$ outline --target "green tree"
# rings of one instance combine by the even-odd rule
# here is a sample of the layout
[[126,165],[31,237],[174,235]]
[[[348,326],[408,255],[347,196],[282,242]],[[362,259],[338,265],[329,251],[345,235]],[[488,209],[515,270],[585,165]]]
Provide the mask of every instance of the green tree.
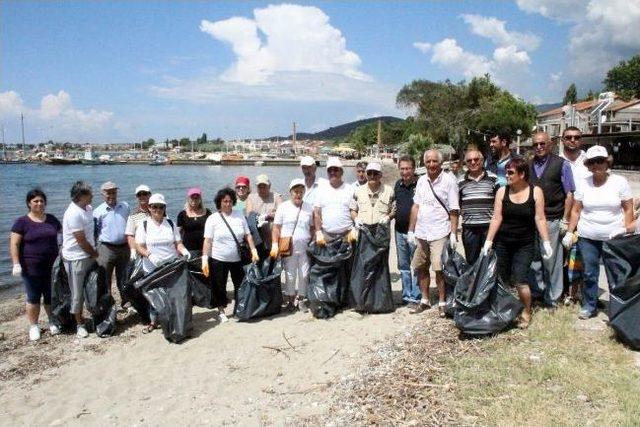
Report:
[[640,99],[640,54],[634,56],[628,60],[624,60],[609,70],[603,82],[606,90],[614,91],[625,100],[635,97]]
[[574,83],[571,83],[571,84],[567,90],[563,99],[563,105],[573,104],[577,102],[577,91],[576,87]]
[[196,140],[196,144],[206,144],[207,142],[207,137],[206,133],[203,133],[201,137]]
[[156,143],[156,141],[152,138],[150,138],[145,141],[143,141],[142,140],[141,145],[143,149],[147,149],[155,145]]
[[431,137],[427,135],[417,133],[415,134],[411,134],[408,138],[407,149],[407,153],[415,159],[419,165],[423,165],[423,160],[422,156],[425,151],[433,146],[433,141]]

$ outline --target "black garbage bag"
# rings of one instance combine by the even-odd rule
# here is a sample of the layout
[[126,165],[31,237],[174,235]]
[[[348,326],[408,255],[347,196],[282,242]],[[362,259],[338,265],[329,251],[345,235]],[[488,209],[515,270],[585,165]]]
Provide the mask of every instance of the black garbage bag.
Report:
[[497,257],[493,251],[487,256],[480,256],[476,262],[458,279],[455,290],[456,310],[454,316],[455,325],[465,334],[476,335],[483,335],[495,333],[504,330],[513,322],[524,308],[521,302],[508,291],[499,280],[497,270]]
[[135,283],[145,275],[143,268],[143,261],[141,257],[138,257],[134,260],[128,263],[126,276],[128,277],[123,286],[122,293],[123,297],[131,304],[141,318],[142,322],[146,324],[150,323],[149,304],[140,289],[136,288]]
[[52,317],[51,322],[59,327],[62,331],[75,331],[76,323],[74,315],[70,313],[71,303],[71,292],[68,281],[68,277],[64,265],[62,257],[58,256],[54,262],[52,272],[52,296],[51,305]]
[[468,270],[469,266],[463,256],[453,248],[448,243],[442,253],[442,269],[445,282],[446,304],[444,308],[445,316],[454,317],[456,304],[455,299],[455,289],[458,279]]
[[189,279],[193,305],[204,308],[208,308],[210,309],[215,307],[212,296],[213,289],[209,278],[205,277],[202,271],[201,259],[199,255],[192,252],[192,257],[188,262]]
[[356,311],[368,313],[387,313],[395,310],[392,292],[389,267],[390,226],[377,224],[369,226],[365,225],[361,227],[355,251],[353,266],[351,272],[350,289],[351,301]]
[[609,312],[609,323],[621,340],[636,350],[640,350],[640,235],[630,235],[616,238],[603,243],[603,261],[609,284],[610,295]]
[[189,274],[186,261],[181,258],[157,267],[155,270],[135,282],[134,287],[142,292],[157,316],[158,321],[162,328],[165,339],[171,342],[178,343],[184,340],[192,330],[192,301]]
[[347,295],[349,287],[349,277],[350,273],[347,269],[353,252],[352,245],[341,238],[329,241],[323,246],[318,246],[315,242],[311,243],[307,249],[311,264],[307,294],[311,311],[316,318],[326,318],[333,317],[336,313],[347,301]]
[[87,325],[89,330],[95,331],[98,336],[103,337],[111,336],[115,331],[116,312],[114,299],[109,293],[109,287],[107,283],[105,268],[95,263],[84,279],[84,293],[85,305],[91,316],[91,322]]
[[280,313],[283,301],[280,276],[281,278],[282,266],[280,260],[273,260],[268,258],[258,264],[251,263],[245,267],[245,277],[237,292],[237,304],[235,308],[235,315],[239,321],[246,321]]

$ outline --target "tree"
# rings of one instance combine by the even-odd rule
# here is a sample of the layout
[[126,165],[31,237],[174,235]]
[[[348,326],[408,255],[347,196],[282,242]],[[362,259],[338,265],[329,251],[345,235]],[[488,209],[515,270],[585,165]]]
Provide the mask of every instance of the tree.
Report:
[[563,105],[573,104],[577,102],[577,91],[576,87],[574,83],[571,83],[571,84],[567,90],[563,99]]
[[155,145],[156,142],[155,141],[153,138],[149,138],[148,140],[140,142],[143,149],[147,149]]
[[409,136],[408,140],[407,149],[407,153],[415,159],[417,159],[417,164],[421,165],[423,164],[423,160],[422,156],[424,152],[433,146],[433,141],[431,137],[423,134],[417,133]]
[[190,139],[185,137],[186,138],[181,138],[178,143],[178,146],[183,147],[187,147],[189,146],[191,142]]
[[640,99],[640,54],[634,56],[628,60],[624,60],[609,70],[603,82],[606,90],[615,91],[621,97],[626,100],[634,97]]
[[207,142],[207,137],[206,133],[203,133],[201,137],[196,140],[196,144],[206,144]]

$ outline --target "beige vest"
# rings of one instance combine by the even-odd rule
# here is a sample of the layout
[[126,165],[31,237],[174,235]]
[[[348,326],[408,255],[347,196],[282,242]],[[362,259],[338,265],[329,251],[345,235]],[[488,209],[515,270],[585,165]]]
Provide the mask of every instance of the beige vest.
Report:
[[382,185],[376,193],[371,192],[370,187],[366,184],[357,188],[354,194],[354,198],[357,204],[358,218],[365,224],[369,225],[378,223],[383,216],[387,216],[391,214],[393,209],[393,199],[394,193],[392,188],[387,185]]

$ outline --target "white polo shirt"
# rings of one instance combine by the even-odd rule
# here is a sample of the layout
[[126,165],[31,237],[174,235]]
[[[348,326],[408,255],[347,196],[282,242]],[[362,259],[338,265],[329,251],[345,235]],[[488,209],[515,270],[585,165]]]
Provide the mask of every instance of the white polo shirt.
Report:
[[317,177],[315,181],[310,187],[305,186],[305,193],[303,197],[303,201],[309,203],[313,208],[315,201],[316,197],[319,191],[322,186],[329,185],[327,178]]
[[[419,178],[416,187],[414,198],[414,203],[419,206],[415,230],[415,237],[422,240],[432,241],[440,239],[450,234],[451,230],[451,225],[449,215],[434,195],[430,187],[428,174]],[[431,183],[435,192],[449,210],[459,210],[459,194],[456,180],[453,175],[445,171],[441,171],[437,178]]]
[[70,261],[85,259],[91,257],[79,245],[73,233],[83,230],[87,241],[95,248],[94,230],[93,211],[91,206],[87,205],[85,210],[81,208],[72,201],[64,213],[63,220],[63,236],[62,255],[65,260]]
[[181,237],[175,223],[173,228],[165,217],[159,226],[152,218],[146,219],[147,227],[145,232],[144,222],[140,223],[136,231],[135,239],[137,244],[145,244],[150,253],[148,258],[143,258],[143,268],[145,272],[153,271],[157,266],[163,263],[177,258],[179,255],[175,247],[175,243],[181,241]]
[[[238,251],[238,247],[234,238],[221,216],[221,212],[215,212],[206,219],[204,231],[204,237],[212,239],[212,248],[210,256],[216,260],[226,262],[236,262],[240,261],[240,256]],[[225,215],[224,217],[233,231],[233,233],[240,244],[250,232],[246,219],[241,212],[232,211],[231,215]]]
[[310,230],[312,223],[313,207],[308,203],[303,201],[301,208],[296,206],[289,200],[280,205],[277,210],[275,215],[274,224],[281,225],[281,237],[287,237],[292,236],[293,252],[298,253],[305,252],[311,238],[311,234]]
[[353,225],[353,221],[350,215],[350,202],[353,197],[354,189],[352,184],[343,183],[340,187],[335,188],[330,184],[324,185],[320,187],[314,202],[314,208],[318,206],[321,210],[322,222],[322,229],[328,233],[339,234],[347,232]]
[[580,149],[580,153],[576,160],[572,161],[565,156],[564,152],[560,154],[560,157],[567,161],[571,167],[575,185],[576,187],[582,184],[585,179],[589,178],[592,174],[584,164],[584,162],[586,159],[586,152]]

